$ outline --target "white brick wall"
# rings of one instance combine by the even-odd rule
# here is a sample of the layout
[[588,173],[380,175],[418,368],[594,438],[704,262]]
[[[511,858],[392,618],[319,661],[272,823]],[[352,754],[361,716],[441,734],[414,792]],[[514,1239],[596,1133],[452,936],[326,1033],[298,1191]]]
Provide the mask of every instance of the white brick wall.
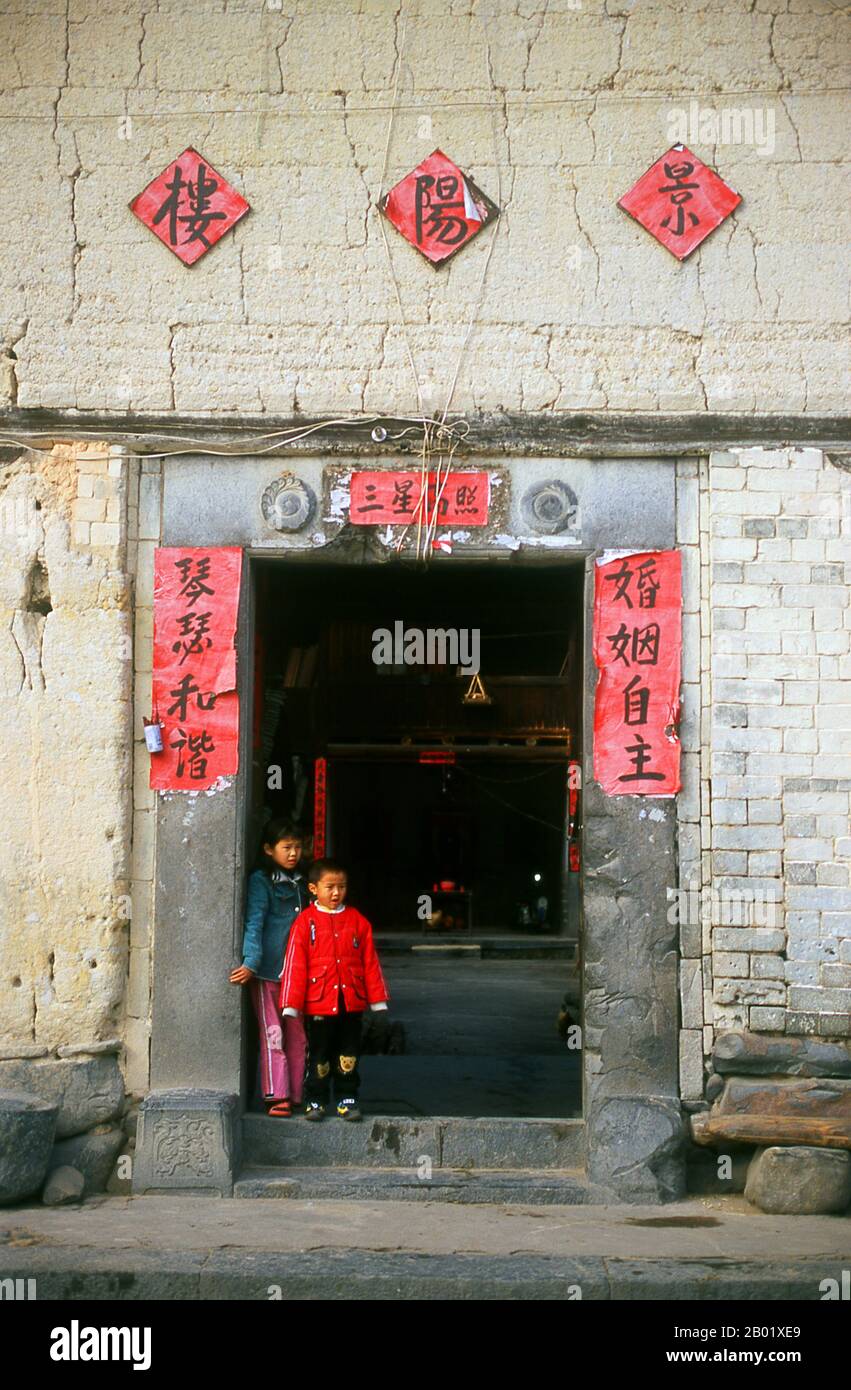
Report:
[[732,450],[677,465],[677,543],[684,556],[683,681],[683,788],[679,799],[680,1091],[686,1101],[703,1095],[702,1058],[710,1052],[716,1031],[739,1027],[759,1032],[851,1036],[851,683],[851,613],[847,581],[851,568],[851,477],[817,450]]
[[711,672],[704,672],[703,703],[711,701],[710,800],[711,887],[728,896],[737,890],[756,899],[751,916],[774,890],[779,901],[774,925],[725,924],[723,897],[712,905],[713,1024],[715,1028],[744,1027],[752,1030],[835,1036],[851,1034],[851,895],[847,850],[851,792],[851,690],[847,681],[851,648],[848,572],[851,477],[816,450],[745,450],[713,454],[709,466],[709,505],[711,517]]
[[700,890],[709,869],[708,846],[709,771],[708,748],[702,727],[708,710],[707,669],[709,665],[710,614],[708,601],[709,561],[708,461],[689,460],[678,463],[676,536],[683,560],[683,716],[680,732],[682,743],[682,790],[678,798],[679,888],[684,891],[679,911],[681,1024],[680,1041],[680,1090],[684,1099],[697,1099],[703,1095],[703,1057],[706,1023],[711,1022],[712,988],[711,963],[700,910]]

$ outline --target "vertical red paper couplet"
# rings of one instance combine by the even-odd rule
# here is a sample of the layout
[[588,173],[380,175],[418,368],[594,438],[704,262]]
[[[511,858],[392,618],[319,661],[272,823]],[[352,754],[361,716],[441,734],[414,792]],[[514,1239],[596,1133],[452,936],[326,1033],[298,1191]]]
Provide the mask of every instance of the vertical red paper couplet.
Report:
[[241,577],[242,553],[239,547],[201,547],[193,548],[158,548],[155,553],[154,580],[153,707],[163,727],[163,753],[152,755],[150,784],[153,789],[197,791],[211,788],[221,776],[233,775],[238,770],[239,701],[236,689],[236,653],[235,648]]
[[313,854],[314,860],[324,857],[326,850],[327,785],[327,759],[319,756],[315,761],[314,802],[314,823]]
[[681,565],[678,551],[657,551],[625,554],[596,565],[593,644],[594,660],[600,672],[596,691],[594,726],[594,776],[607,795],[641,794],[651,796],[672,796],[680,789],[679,694],[681,666]]

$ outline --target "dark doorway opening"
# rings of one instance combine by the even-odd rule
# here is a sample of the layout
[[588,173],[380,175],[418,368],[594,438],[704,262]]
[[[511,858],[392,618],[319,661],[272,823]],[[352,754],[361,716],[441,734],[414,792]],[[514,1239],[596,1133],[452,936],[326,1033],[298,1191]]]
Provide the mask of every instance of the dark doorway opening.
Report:
[[250,802],[250,859],[268,814],[293,814],[349,871],[349,900],[371,919],[392,995],[392,1018],[402,1026],[404,1052],[364,1057],[364,1109],[375,1113],[568,1117],[581,1113],[580,1054],[557,1028],[568,995],[570,1023],[579,1023],[578,811],[570,812],[569,779],[578,760],[582,693],[582,570],[580,565],[457,564],[357,566],[258,560],[256,564],[254,760]]

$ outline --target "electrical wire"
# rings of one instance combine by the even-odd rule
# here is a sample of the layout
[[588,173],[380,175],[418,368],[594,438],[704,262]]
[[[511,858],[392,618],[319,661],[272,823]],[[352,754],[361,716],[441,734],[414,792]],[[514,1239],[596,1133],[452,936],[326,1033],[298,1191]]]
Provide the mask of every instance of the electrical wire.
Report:
[[[225,449],[218,448],[199,440],[184,438],[183,442],[191,447],[159,452],[137,451],[122,448],[120,457],[162,459],[190,454],[201,454],[224,457],[254,456],[290,446],[318,431],[329,428],[363,426],[375,421],[390,418],[415,421],[421,428],[424,421],[415,416],[392,416],[373,415],[368,417],[324,420],[302,430],[278,431],[251,436],[245,447]],[[0,432],[0,446],[10,445],[34,453],[50,453],[53,445],[39,447]],[[85,456],[92,461],[106,461],[119,455],[98,455],[90,453]],[[387,435],[394,440],[416,431],[412,425],[395,435]],[[34,436],[47,433],[52,439],[63,432],[59,429],[49,432],[39,430]],[[259,441],[270,439],[275,441],[263,448],[256,447]],[[105,431],[107,438],[114,438],[114,433]],[[215,429],[215,420],[211,418],[211,423]],[[180,441],[180,436],[175,436],[175,442]]]
[[[509,788],[515,785],[523,785],[550,775],[554,772],[564,775],[564,766],[560,763],[552,763],[542,770],[523,777],[507,778],[488,777],[469,768],[463,769],[474,782],[482,782],[497,786],[503,786]],[[453,766],[458,767],[457,763]]]
[[[485,786],[479,785],[479,790],[483,795],[509,809],[516,815],[535,822],[564,836],[566,832],[565,825],[556,825],[532,814],[521,810],[509,802],[490,791]],[[469,772],[457,763],[454,770],[461,772],[465,775],[470,776]]]
[[[276,108],[247,110],[243,107],[209,107],[168,111],[80,113],[68,118],[51,114],[0,114],[0,122],[26,123],[41,122],[54,126],[90,121],[124,122],[129,118],[134,121],[170,120],[176,117],[238,116],[256,120],[262,116],[340,117],[343,107],[306,107],[296,110]],[[658,92],[638,91],[634,93],[603,91],[583,95],[575,94],[558,97],[537,97],[531,94],[516,98],[506,98],[506,108],[561,107],[588,104],[628,104],[636,102],[654,102],[667,105],[676,100],[695,100],[695,89]],[[725,97],[747,97],[778,101],[851,92],[851,85],[831,85],[817,88],[788,91],[755,88],[714,90],[701,95],[701,100],[712,101]],[[489,107],[490,100],[440,101],[440,111]],[[366,106],[347,106],[344,114],[371,114],[389,111],[394,108],[384,102]],[[425,103],[402,103],[395,107],[398,112],[421,111]],[[161,100],[162,92],[152,88],[135,88],[129,95],[149,91]]]

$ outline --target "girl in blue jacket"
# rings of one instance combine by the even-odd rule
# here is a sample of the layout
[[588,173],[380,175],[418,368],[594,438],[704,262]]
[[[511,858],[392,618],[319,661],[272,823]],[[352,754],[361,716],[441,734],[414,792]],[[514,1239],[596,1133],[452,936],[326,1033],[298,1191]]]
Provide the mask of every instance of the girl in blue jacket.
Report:
[[268,1114],[277,1117],[290,1117],[293,1103],[299,1104],[302,1098],[305,1063],[306,1038],[302,1019],[281,1016],[279,1004],[280,980],[292,921],[309,902],[306,881],[296,870],[302,853],[302,834],[290,820],[279,817],[270,821],[263,832],[261,866],[251,874],[248,885],[243,944],[243,964],[230,973],[230,983],[248,985],[259,1028],[261,1085]]

